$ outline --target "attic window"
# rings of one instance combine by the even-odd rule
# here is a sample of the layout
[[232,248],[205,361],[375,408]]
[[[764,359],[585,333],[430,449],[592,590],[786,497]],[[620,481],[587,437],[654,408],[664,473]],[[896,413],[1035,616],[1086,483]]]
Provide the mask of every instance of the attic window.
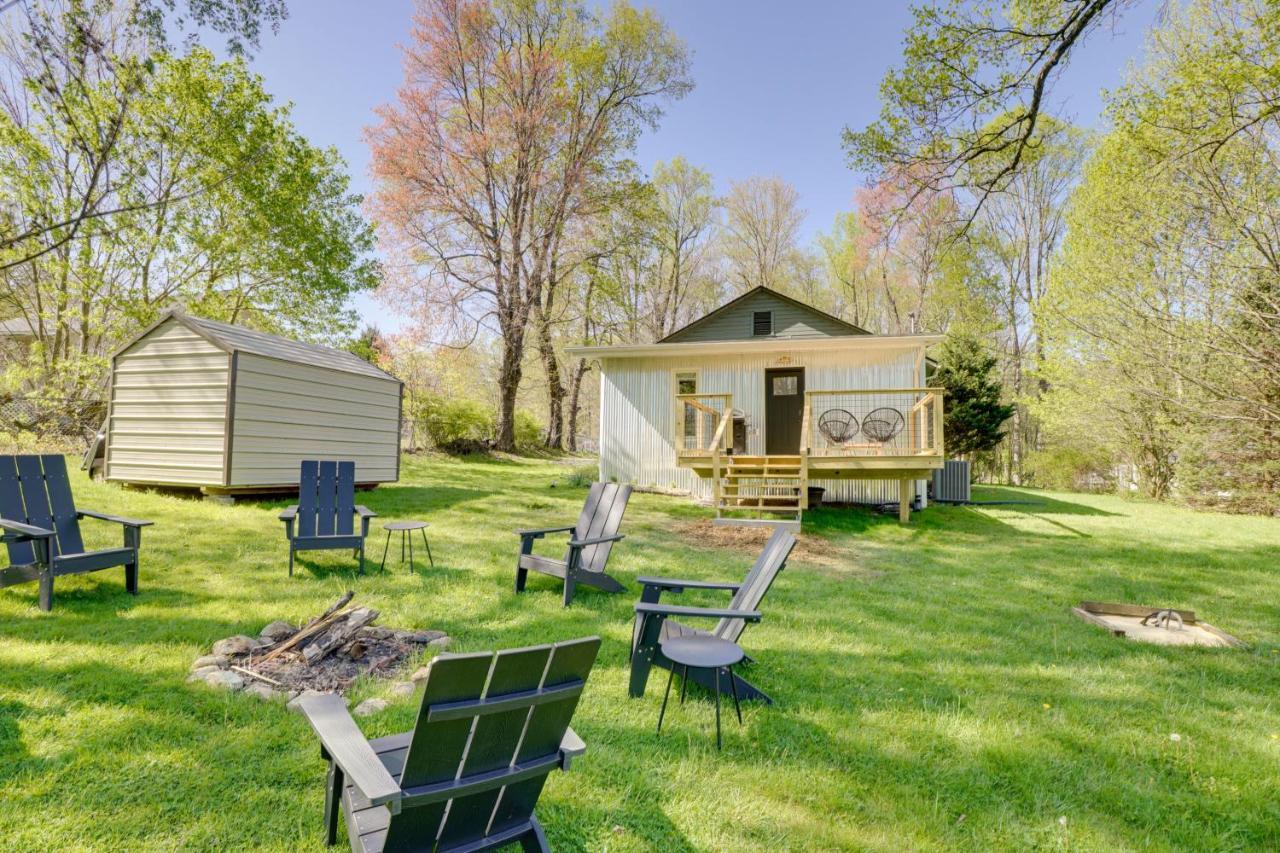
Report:
[[753,336],[772,336],[773,332],[773,319],[771,311],[757,311],[753,313]]

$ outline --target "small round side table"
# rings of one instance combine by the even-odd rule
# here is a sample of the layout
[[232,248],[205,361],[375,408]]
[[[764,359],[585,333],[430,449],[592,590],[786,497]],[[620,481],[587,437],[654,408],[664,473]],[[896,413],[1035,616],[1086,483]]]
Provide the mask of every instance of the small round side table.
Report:
[[422,538],[428,554],[430,564],[434,569],[434,561],[426,535],[427,522],[419,521],[387,522],[382,527],[388,532],[380,568],[384,570],[392,532],[401,532],[401,561],[404,562],[406,541],[408,546],[408,562],[411,573],[413,569],[413,542],[411,534],[414,531],[421,531]]
[[714,674],[714,683],[717,749],[721,749],[720,700],[720,682],[722,669],[727,676],[731,687],[735,708],[740,726],[742,719],[732,667],[743,660],[745,652],[735,643],[711,636],[692,635],[667,640],[661,643],[661,652],[672,664],[656,730],[660,731],[675,671],[677,665],[683,667],[680,703],[684,703],[690,668],[712,670]]

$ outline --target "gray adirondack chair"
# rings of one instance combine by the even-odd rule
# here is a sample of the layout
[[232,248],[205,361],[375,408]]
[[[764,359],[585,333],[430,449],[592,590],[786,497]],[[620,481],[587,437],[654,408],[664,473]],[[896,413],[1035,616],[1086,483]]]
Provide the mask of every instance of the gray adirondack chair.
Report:
[[481,851],[519,842],[525,850],[549,850],[534,809],[548,774],[555,768],[567,770],[572,760],[586,749],[569,724],[601,645],[598,636],[568,642],[488,653],[440,655],[431,663],[415,728],[410,732],[366,741],[339,696],[307,696],[299,705],[321,741],[323,757],[329,762],[325,810],[327,843],[336,844],[339,808],[344,818],[353,851]]
[[[625,587],[605,572],[613,544],[624,538],[618,531],[632,490],[632,486],[609,483],[593,483],[576,525],[516,531],[521,538],[521,549],[518,557],[515,587],[517,593],[524,591],[529,570],[563,579],[563,602],[566,607],[572,602],[577,584],[583,584],[609,592],[623,592]],[[534,541],[553,533],[571,533],[564,559],[555,559],[532,554]]]
[[[779,526],[770,538],[753,566],[741,583],[728,583],[643,577],[636,579],[643,587],[641,600],[635,607],[629,692],[632,697],[643,696],[651,667],[656,665],[670,670],[673,664],[662,654],[660,643],[668,638],[692,635],[709,635],[737,643],[748,624],[761,621],[760,605],[777,576],[783,569],[796,541],[792,533]],[[733,598],[725,609],[675,605],[659,601],[663,592],[678,593],[686,589],[719,590],[733,591]],[[734,672],[733,677],[739,697],[744,700],[755,699],[772,705],[772,699]],[[691,670],[690,679],[709,690],[713,688],[714,671],[710,670]],[[695,629],[677,621],[675,617],[686,619],[698,618],[718,620],[711,630]]]
[[[289,546],[289,576],[293,574],[294,554],[299,551],[330,550],[351,550],[359,559],[359,571],[364,572],[365,547],[370,521],[376,514],[364,506],[355,503],[355,463],[351,461],[308,461],[301,462],[299,489],[299,503],[286,508],[278,517],[284,523]],[[355,533],[354,516],[360,517],[360,532]]]
[[[153,523],[75,509],[64,457],[58,455],[0,456],[0,531],[7,546],[9,566],[0,571],[0,588],[31,581],[39,581],[39,607],[46,612],[52,609],[54,578],[118,567],[124,567],[126,590],[134,595],[138,592],[139,553],[142,528]],[[85,552],[79,524],[84,517],[121,524],[123,528],[123,547]]]

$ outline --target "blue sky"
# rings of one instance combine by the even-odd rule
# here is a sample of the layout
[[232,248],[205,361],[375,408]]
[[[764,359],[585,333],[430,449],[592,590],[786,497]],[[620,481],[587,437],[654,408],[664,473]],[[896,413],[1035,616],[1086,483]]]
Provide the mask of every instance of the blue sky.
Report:
[[[713,174],[721,191],[732,181],[755,175],[778,175],[797,187],[807,213],[805,238],[829,227],[836,212],[849,209],[860,178],[847,167],[839,142],[842,128],[867,124],[879,113],[878,87],[885,70],[899,61],[902,35],[911,18],[907,4],[893,0],[790,2],[707,0],[631,0],[654,8],[693,51],[694,92],[670,106],[660,128],[641,139],[636,155],[643,169],[680,154]],[[289,17],[278,35],[266,35],[253,63],[277,100],[292,102],[296,126],[316,144],[336,146],[349,163],[356,190],[368,192],[368,151],[361,137],[376,105],[393,99],[401,80],[400,44],[406,43],[413,0],[292,0]],[[1072,64],[1054,94],[1053,110],[1084,125],[1099,126],[1102,88],[1117,85],[1128,62],[1140,56],[1142,40],[1159,4],[1153,0],[1129,14],[1115,31],[1100,32]],[[361,296],[355,305],[364,320],[390,332],[400,328],[400,319],[370,296]]]

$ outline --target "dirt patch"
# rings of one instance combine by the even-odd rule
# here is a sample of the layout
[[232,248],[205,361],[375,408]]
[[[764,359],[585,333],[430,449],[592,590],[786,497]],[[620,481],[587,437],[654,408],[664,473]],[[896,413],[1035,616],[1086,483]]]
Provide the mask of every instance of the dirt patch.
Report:
[[[696,521],[676,523],[676,532],[691,544],[732,550],[755,558],[773,533],[773,528],[714,524],[710,519],[700,519]],[[882,577],[883,573],[865,568],[853,552],[833,546],[829,541],[802,533],[797,535],[797,543],[790,560],[801,562],[842,577],[855,577],[866,580]]]

